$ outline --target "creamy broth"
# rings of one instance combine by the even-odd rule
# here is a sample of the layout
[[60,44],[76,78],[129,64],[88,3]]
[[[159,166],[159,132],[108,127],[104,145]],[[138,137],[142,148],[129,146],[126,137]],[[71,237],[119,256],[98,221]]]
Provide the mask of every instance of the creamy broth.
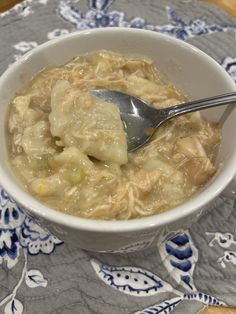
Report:
[[157,70],[151,61],[143,57],[126,56],[113,52],[99,51],[77,57],[63,66],[48,68],[37,74],[28,85],[17,94],[11,102],[8,125],[9,135],[9,156],[11,167],[16,176],[27,191],[44,204],[68,214],[88,218],[110,220],[130,219],[160,213],[183,203],[204,186],[217,170],[214,164],[220,141],[220,130],[217,124],[203,119],[198,111],[171,120],[158,129],[150,142],[142,148],[128,155],[126,137],[118,109],[113,105],[90,96],[89,89],[96,88],[116,89],[138,97],[149,102],[156,108],[168,107],[186,101],[186,97],[171,84],[162,81]]

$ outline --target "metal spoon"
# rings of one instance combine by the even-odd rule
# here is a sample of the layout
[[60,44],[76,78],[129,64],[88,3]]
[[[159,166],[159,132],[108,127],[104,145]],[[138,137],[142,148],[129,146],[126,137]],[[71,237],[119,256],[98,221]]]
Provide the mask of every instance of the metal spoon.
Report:
[[236,92],[229,93],[199,100],[193,101],[163,109],[156,109],[140,99],[130,95],[114,90],[99,89],[89,90],[92,95],[107,102],[112,103],[118,107],[120,112],[121,116],[127,135],[128,151],[131,152],[141,147],[148,142],[158,127],[165,122],[170,119],[177,116],[191,112],[222,105],[228,104],[236,101]]

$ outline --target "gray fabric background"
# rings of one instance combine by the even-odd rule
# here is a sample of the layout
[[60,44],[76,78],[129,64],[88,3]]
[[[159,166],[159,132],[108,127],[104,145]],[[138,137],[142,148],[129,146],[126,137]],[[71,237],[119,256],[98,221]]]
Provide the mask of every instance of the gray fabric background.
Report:
[[[126,295],[104,284],[96,275],[89,261],[94,256],[106,264],[138,266],[149,270],[173,284],[173,282],[161,262],[157,248],[149,249],[142,252],[125,255],[94,254],[75,249],[68,244],[64,244],[56,249],[50,256],[41,255],[35,256],[29,256],[28,269],[39,269],[48,280],[48,286],[31,289],[23,283],[17,293],[17,298],[24,304],[24,313],[57,314],[69,314],[78,313],[82,314],[131,313],[174,296],[170,294],[162,294],[150,297],[140,298]],[[194,282],[199,291],[210,294],[222,300],[232,306],[236,306],[236,286],[235,282],[236,272],[236,265],[230,264],[224,269],[217,263],[217,259],[224,254],[224,250],[217,245],[209,249],[208,242],[212,239],[204,232],[229,232],[235,235],[236,217],[235,204],[233,200],[219,197],[212,206],[211,213],[204,217],[191,228],[190,232],[196,246],[199,250],[199,258],[194,275]],[[34,13],[21,18],[14,9],[9,14],[0,16],[0,74],[4,71],[10,63],[14,62],[14,55],[20,53],[12,46],[21,41],[35,41],[39,44],[47,40],[47,33],[57,28],[64,28],[70,31],[75,30],[74,26],[58,17],[55,12],[59,1],[49,0],[46,6],[35,1],[31,3]],[[169,23],[166,14],[166,5],[170,6],[185,20],[206,16],[208,23],[227,24],[236,24],[229,16],[215,7],[196,1],[171,1],[137,0],[133,1],[115,0],[109,10],[125,11],[127,20],[136,16],[144,17],[149,23],[159,25]],[[186,40],[207,53],[219,62],[226,56],[236,56],[236,45],[235,34],[232,30],[228,32],[197,36]],[[12,291],[21,274],[23,263],[22,255],[17,265],[10,270],[3,266],[0,271],[0,301]],[[183,302],[173,313],[197,313],[204,307],[200,302]],[[74,2],[74,6],[83,11],[88,9],[87,1],[83,0]]]

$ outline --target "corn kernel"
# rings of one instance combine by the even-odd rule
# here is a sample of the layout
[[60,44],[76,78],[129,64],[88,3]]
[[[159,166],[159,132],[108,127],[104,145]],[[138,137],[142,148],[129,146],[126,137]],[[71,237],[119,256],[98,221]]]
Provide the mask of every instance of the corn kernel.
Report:
[[83,169],[81,168],[80,168],[73,170],[74,171],[70,174],[69,178],[70,182],[76,185],[76,184],[80,184],[84,179],[85,177],[85,173]]

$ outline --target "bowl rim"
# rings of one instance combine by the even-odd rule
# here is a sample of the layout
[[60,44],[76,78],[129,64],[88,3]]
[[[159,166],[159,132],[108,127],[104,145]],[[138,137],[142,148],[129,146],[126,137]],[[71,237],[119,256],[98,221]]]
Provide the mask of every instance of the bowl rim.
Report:
[[[186,202],[165,212],[146,217],[144,217],[128,220],[98,220],[74,216],[66,214],[42,204],[25,191],[17,184],[17,180],[14,181],[3,168],[0,161],[0,183],[3,189],[21,206],[31,213],[57,224],[71,228],[86,231],[116,233],[123,232],[138,231],[155,228],[162,225],[168,224],[181,219],[198,211],[218,195],[229,183],[233,178],[236,172],[236,149],[229,159],[223,172],[218,175],[203,191]],[[89,36],[90,34],[116,32],[147,34],[156,38],[169,41],[193,51],[199,56],[206,60],[217,69],[219,74],[232,91],[236,91],[236,85],[224,69],[212,58],[201,50],[190,44],[170,36],[148,30],[119,27],[109,27],[105,28],[98,28],[81,31],[77,31],[46,42],[38,46],[27,53],[13,64],[4,72],[0,78],[0,85],[7,79],[8,75],[15,71],[23,63],[27,62],[27,60],[37,52],[42,52],[45,48],[67,39],[76,38],[83,36]]]

